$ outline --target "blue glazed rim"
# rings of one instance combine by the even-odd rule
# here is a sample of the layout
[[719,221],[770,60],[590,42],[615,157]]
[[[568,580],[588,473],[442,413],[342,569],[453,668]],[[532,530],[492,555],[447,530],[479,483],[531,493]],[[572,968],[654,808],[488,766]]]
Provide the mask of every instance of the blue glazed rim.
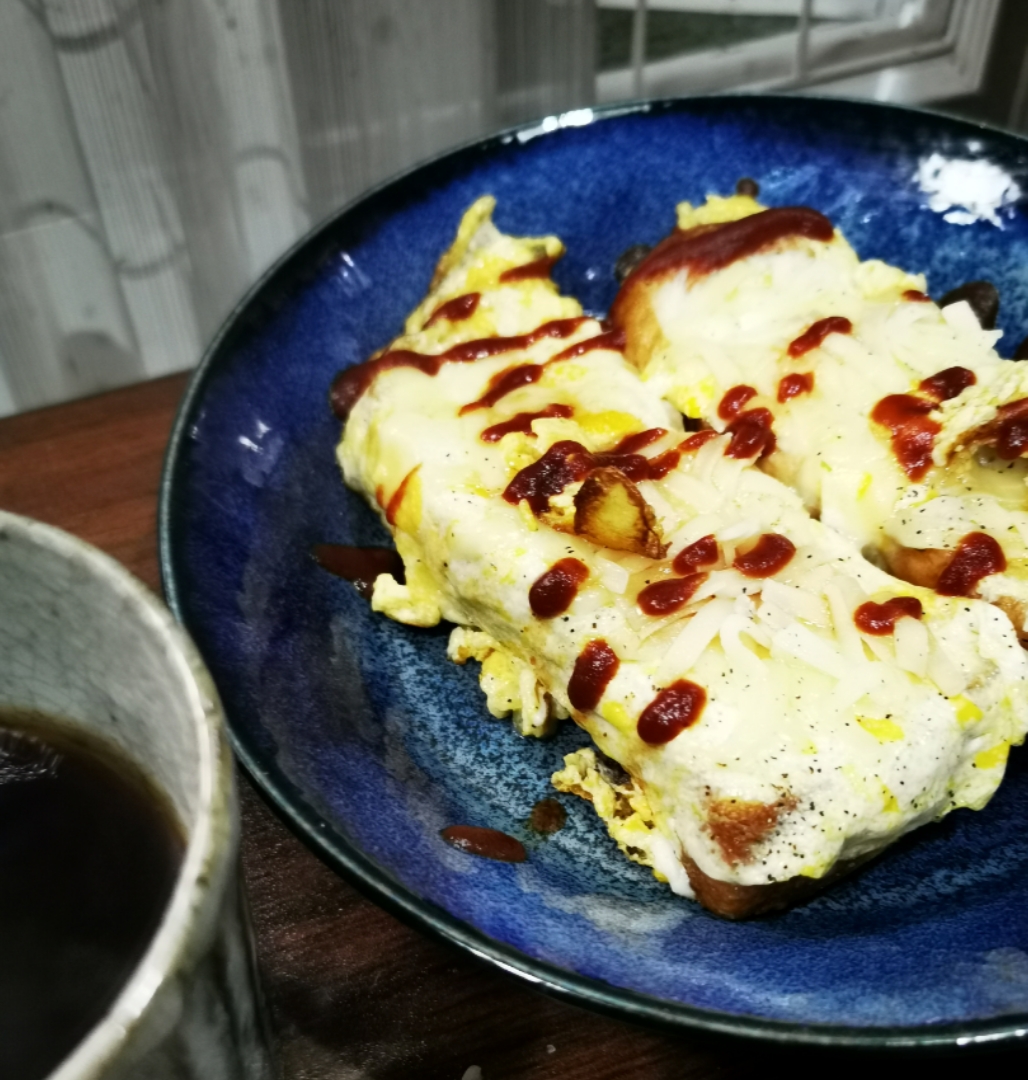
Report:
[[[230,708],[226,706],[229,733],[236,755],[260,791],[290,829],[327,864],[375,902],[406,923],[515,976],[533,988],[568,1003],[628,1020],[668,1029],[738,1037],[783,1046],[905,1051],[941,1051],[974,1048],[1008,1049],[1028,1043],[1028,1015],[927,1026],[856,1027],[795,1023],[700,1008],[609,985],[533,958],[493,938],[399,884],[388,872],[335,832],[333,824],[310,805],[300,789],[234,724]],[[173,542],[176,508],[186,484],[184,447],[209,383],[238,338],[265,322],[282,298],[293,296],[306,278],[339,246],[333,240],[337,228],[420,178],[446,175],[530,132],[533,138],[559,134],[563,127],[597,123],[625,116],[685,111],[715,103],[720,108],[751,105],[754,100],[798,103],[792,95],[721,94],[645,100],[579,110],[535,120],[474,140],[419,163],[377,185],[329,216],[288,249],[254,284],[225,319],[194,372],[178,408],[163,463],[158,506],[159,566],[163,593],[174,615],[189,630],[181,598],[188,587],[178,579]],[[936,112],[826,96],[815,100],[835,101],[868,114],[898,112],[944,123],[952,130],[996,136],[1028,146],[1028,139],[989,126],[946,116]]]

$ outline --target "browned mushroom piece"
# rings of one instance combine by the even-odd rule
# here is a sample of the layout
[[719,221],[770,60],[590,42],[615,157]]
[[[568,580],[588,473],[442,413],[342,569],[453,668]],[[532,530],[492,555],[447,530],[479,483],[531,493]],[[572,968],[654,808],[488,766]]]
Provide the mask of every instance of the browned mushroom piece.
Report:
[[635,244],[624,251],[617,259],[614,266],[614,276],[619,283],[624,282],[627,278],[652,249],[652,245],[642,244]]
[[946,293],[937,303],[942,307],[964,300],[968,303],[983,329],[990,330],[995,328],[1000,305],[999,292],[990,281],[977,280],[969,282]]
[[747,177],[743,177],[738,180],[735,189],[736,195],[744,196],[756,199],[759,196],[760,190],[759,184],[754,179]]

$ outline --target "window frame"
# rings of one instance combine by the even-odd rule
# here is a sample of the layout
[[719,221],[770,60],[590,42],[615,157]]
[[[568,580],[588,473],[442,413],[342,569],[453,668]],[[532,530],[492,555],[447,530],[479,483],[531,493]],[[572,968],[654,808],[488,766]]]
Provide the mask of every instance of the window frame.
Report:
[[[1000,9],[1000,0],[925,0],[926,14],[918,24],[897,28],[894,18],[810,26],[811,0],[804,0],[799,30],[721,49],[688,54],[596,74],[596,101],[602,103],[642,97],[655,97],[734,90],[763,91],[826,92],[904,104],[924,103],[976,92],[983,83],[990,44]],[[645,19],[645,2],[636,0],[636,24]]]

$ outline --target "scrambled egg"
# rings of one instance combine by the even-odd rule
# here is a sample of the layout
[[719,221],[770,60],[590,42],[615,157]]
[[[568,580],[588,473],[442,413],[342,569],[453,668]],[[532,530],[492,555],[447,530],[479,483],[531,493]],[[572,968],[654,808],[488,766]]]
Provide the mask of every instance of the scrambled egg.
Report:
[[[568,759],[554,783],[590,798],[624,851],[689,896],[699,878],[753,887],[827,874],[835,865],[867,857],[915,827],[961,806],[983,806],[1002,779],[1006,747],[1025,738],[1028,663],[1004,615],[980,600],[949,599],[898,581],[863,558],[857,545],[810,516],[800,496],[746,459],[727,455],[731,434],[691,438],[665,395],[673,379],[642,379],[621,353],[619,338],[560,293],[547,274],[518,271],[559,254],[559,240],[506,237],[491,224],[492,199],[482,199],[469,210],[427,296],[388,351],[452,356],[433,373],[410,363],[382,364],[353,405],[338,452],[345,480],[382,513],[405,563],[406,584],[382,574],[374,584],[374,609],[413,625],[454,622],[449,655],[458,663],[477,660],[490,714],[511,714],[521,734],[543,734],[567,714],[590,733],[603,758],[586,750]],[[714,548],[680,606],[646,612],[642,590],[684,578],[674,559],[698,543]],[[857,608],[898,598],[920,604],[919,615],[898,618],[891,634],[864,634],[854,621]],[[570,441],[592,462],[585,471],[518,500],[515,478],[555,474]],[[566,559],[579,567],[565,605],[543,611],[540,597]],[[747,561],[768,535],[788,554],[782,563],[755,575]],[[598,647],[609,660],[598,693],[585,693]],[[633,463],[612,454],[625,436],[643,433]],[[471,292],[479,295],[472,315],[436,317],[445,304],[456,313]],[[710,370],[699,379],[673,377],[693,394]],[[625,770],[626,779],[600,767],[607,758]]]

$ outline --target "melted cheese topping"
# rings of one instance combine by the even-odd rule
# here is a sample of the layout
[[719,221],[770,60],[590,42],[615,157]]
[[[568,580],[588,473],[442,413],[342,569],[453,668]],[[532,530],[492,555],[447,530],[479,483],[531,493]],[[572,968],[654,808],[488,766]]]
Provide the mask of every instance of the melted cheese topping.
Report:
[[[374,582],[374,609],[415,625],[454,621],[449,655],[458,662],[479,659],[490,713],[513,713],[522,734],[543,734],[558,716],[570,714],[629,775],[651,846],[633,844],[683,892],[688,890],[666,860],[684,851],[708,876],[745,885],[824,875],[837,860],[864,856],[957,806],[982,806],[1003,777],[1002,748],[1025,736],[1027,662],[1003,615],[980,601],[952,600],[901,583],[865,561],[856,546],[809,516],[797,494],[750,463],[726,456],[727,434],[685,454],[664,477],[636,484],[668,555],[654,558],[604,547],[574,531],[576,483],[566,487],[541,515],[502,497],[513,477],[561,440],[574,440],[594,452],[609,451],[626,434],[662,427],[666,433],[644,449],[651,460],[685,439],[678,413],[611,347],[555,361],[566,348],[602,334],[601,324],[585,318],[570,333],[469,363],[444,363],[434,377],[407,366],[381,372],[353,407],[338,451],[344,478],[386,515],[406,567],[405,586],[384,574]],[[580,315],[580,307],[545,278],[502,283],[504,271],[559,249],[557,240],[518,240],[496,232],[487,199],[472,207],[425,300],[394,347],[435,353],[484,334],[522,335],[553,319]],[[672,557],[707,535],[716,537],[719,560],[683,607],[660,617],[643,614],[636,601],[641,588],[673,578]],[[707,703],[696,721],[661,746],[640,738],[639,719],[661,690],[686,679],[704,689]],[[620,662],[594,709],[574,709],[567,690],[586,644],[603,640]],[[580,560],[588,572],[563,614],[543,619],[533,614],[529,591],[560,559]],[[863,635],[853,621],[860,604],[902,595],[920,599],[924,619],[900,618],[893,636]],[[766,578],[745,576],[732,563],[767,532],[788,538],[796,552],[780,571]],[[541,376],[485,408],[466,411],[504,370],[527,363],[544,365]],[[420,329],[440,304],[469,291],[472,282],[482,294],[476,319]],[[485,443],[485,428],[558,403],[572,415],[537,419],[524,431]],[[599,792],[581,761],[577,783],[597,801]]]
[[[773,415],[777,447],[761,466],[799,492],[809,510],[863,547],[888,555],[897,548],[953,550],[968,533],[985,532],[999,541],[1008,562],[1007,572],[988,576],[978,593],[989,600],[1009,598],[1020,605],[1019,625],[1028,614],[1028,461],[1000,461],[988,447],[975,446],[974,433],[995,417],[998,405],[1028,397],[1028,371],[1001,359],[993,348],[1001,332],[983,330],[965,301],[944,308],[908,297],[926,290],[925,279],[875,260],[861,261],[838,230],[828,243],[794,237],[694,280],[685,270],[638,290],[635,334],[646,346],[629,353],[649,383],[687,415],[724,429],[717,407],[731,387],[748,384],[758,392],[746,407],[767,407]],[[930,414],[942,428],[933,443],[932,467],[921,480],[913,481],[899,464],[888,429],[870,419],[876,404],[888,395],[917,393],[921,380],[958,365],[974,373],[977,383]],[[732,221],[765,209],[749,197],[709,198],[702,207],[678,206],[679,229]],[[850,320],[851,333],[829,333],[819,345],[795,358],[788,347],[816,322],[833,316]],[[780,401],[781,379],[800,373],[813,375],[811,391]]]

